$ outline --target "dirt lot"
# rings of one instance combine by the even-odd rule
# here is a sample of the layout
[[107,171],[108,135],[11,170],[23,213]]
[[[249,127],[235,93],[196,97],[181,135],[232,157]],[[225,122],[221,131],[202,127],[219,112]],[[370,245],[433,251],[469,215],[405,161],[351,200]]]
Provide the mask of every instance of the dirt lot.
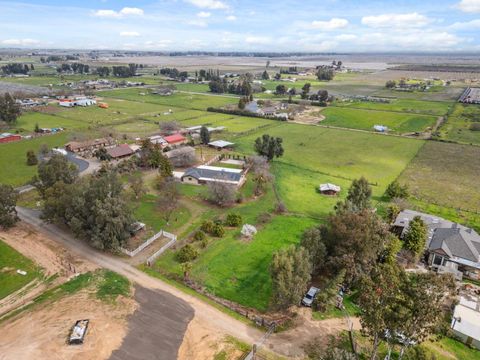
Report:
[[320,114],[320,113],[323,109],[324,108],[314,107],[308,107],[303,111],[295,115],[295,120],[292,122],[303,124],[316,124],[324,120],[325,116]]
[[[127,316],[135,310],[137,304],[132,299],[118,298],[116,305],[106,303],[96,299],[86,291],[81,291],[80,293],[40,307],[28,313],[8,321],[0,327],[2,338],[0,345],[0,360],[34,359],[39,360],[46,359],[50,360],[57,359],[89,359],[93,360],[108,359],[114,349],[118,348],[127,332]],[[79,346],[71,346],[66,344],[69,332],[75,321],[81,319],[89,319],[90,321],[85,343]]]
[[0,232],[0,236],[3,241],[25,256],[32,260],[41,267],[46,278],[56,274],[56,278],[51,282],[47,286],[45,282],[37,280],[14,293],[11,294],[0,301],[0,316],[18,307],[26,304],[49,287],[53,287],[66,281],[76,273],[81,273],[93,270],[97,268],[95,265],[71,254],[65,248],[42,234],[35,231],[30,225],[21,222],[13,228],[7,231]]

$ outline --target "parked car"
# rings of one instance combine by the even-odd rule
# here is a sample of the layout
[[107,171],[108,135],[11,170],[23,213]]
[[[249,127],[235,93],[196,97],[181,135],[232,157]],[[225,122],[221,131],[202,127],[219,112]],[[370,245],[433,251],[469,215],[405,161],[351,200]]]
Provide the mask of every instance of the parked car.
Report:
[[314,300],[320,289],[319,289],[315,287],[310,287],[310,288],[302,300],[302,305],[309,307],[311,307]]

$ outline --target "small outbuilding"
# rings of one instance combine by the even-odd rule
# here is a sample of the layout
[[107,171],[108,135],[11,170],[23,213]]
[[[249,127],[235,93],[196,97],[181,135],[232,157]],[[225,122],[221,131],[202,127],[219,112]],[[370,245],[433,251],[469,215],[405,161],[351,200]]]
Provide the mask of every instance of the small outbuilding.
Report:
[[186,138],[182,135],[178,133],[177,134],[169,135],[170,136],[165,136],[164,139],[170,146],[174,146],[184,144],[187,142],[187,138]]
[[325,183],[327,184],[321,184],[319,187],[319,192],[324,195],[328,195],[333,196],[337,195],[341,190],[340,186],[335,185],[330,183]]
[[236,144],[227,141],[221,140],[217,140],[209,143],[207,144],[211,147],[217,148],[215,149],[220,150],[227,148],[230,148],[234,146]]
[[121,144],[117,146],[112,148],[107,149],[107,153],[109,154],[112,159],[116,160],[128,157],[134,154],[134,152],[130,147],[128,144]]
[[88,318],[84,320],[78,320],[72,328],[69,338],[68,343],[71,345],[76,345],[83,344],[88,327],[89,323],[89,322]]

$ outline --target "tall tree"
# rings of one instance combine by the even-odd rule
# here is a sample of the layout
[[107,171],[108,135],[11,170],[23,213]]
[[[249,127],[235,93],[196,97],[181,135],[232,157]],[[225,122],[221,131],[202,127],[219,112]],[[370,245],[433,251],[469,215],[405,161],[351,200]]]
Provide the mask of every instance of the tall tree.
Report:
[[428,235],[428,229],[425,223],[419,216],[415,216],[409,224],[408,229],[403,239],[404,243],[404,247],[409,250],[418,258],[422,253],[425,249],[425,246]]
[[17,215],[16,206],[17,199],[18,195],[14,188],[9,185],[0,184],[0,228],[7,229],[11,227],[19,220]]
[[283,143],[283,139],[279,137],[271,137],[267,134],[262,135],[264,136],[258,138],[255,140],[254,149],[258,155],[266,157],[270,161],[276,157],[280,157],[283,155],[284,151],[282,144]]
[[308,251],[302,247],[296,248],[294,245],[280,250],[274,253],[271,264],[272,288],[273,292],[272,297],[272,308],[282,310],[286,309],[290,306],[298,303],[306,290],[310,279],[311,269]]
[[360,211],[371,208],[371,204],[370,199],[372,194],[372,190],[366,178],[362,177],[359,179],[354,179],[349,189],[345,202],[336,204],[336,208],[337,212],[348,211],[354,211],[352,212]]
[[253,156],[248,159],[248,163],[251,168],[251,172],[253,173],[253,179],[255,183],[255,189],[254,191],[256,196],[261,195],[265,190],[267,184],[273,181],[273,176],[270,172],[270,166],[266,157],[262,156]]
[[8,124],[14,124],[21,113],[20,106],[10,94],[11,93],[6,93],[0,96],[0,120],[5,122]]
[[38,167],[38,175],[33,179],[33,183],[43,196],[47,189],[53,186],[56,182],[60,181],[66,184],[70,184],[74,183],[78,176],[78,168],[67,160],[62,154],[53,154],[49,160],[40,163]]
[[209,132],[207,127],[206,126],[202,126],[200,130],[200,135],[201,143],[205,145],[207,145],[210,141],[210,132]]
[[321,232],[319,228],[313,228],[305,231],[303,235],[301,240],[300,245],[306,249],[307,249],[310,256],[310,260],[312,267],[312,275],[319,275],[321,268],[326,264],[324,264],[326,256],[326,248],[325,244],[322,240],[322,236]]

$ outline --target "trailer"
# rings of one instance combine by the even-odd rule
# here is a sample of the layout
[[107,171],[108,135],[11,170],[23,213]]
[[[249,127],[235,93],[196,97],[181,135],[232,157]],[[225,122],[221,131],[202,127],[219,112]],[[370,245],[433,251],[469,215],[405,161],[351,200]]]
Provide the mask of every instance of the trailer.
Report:
[[89,323],[89,319],[85,319],[83,320],[77,320],[73,327],[72,328],[69,338],[68,343],[71,345],[79,345],[84,343],[84,341],[88,327]]

